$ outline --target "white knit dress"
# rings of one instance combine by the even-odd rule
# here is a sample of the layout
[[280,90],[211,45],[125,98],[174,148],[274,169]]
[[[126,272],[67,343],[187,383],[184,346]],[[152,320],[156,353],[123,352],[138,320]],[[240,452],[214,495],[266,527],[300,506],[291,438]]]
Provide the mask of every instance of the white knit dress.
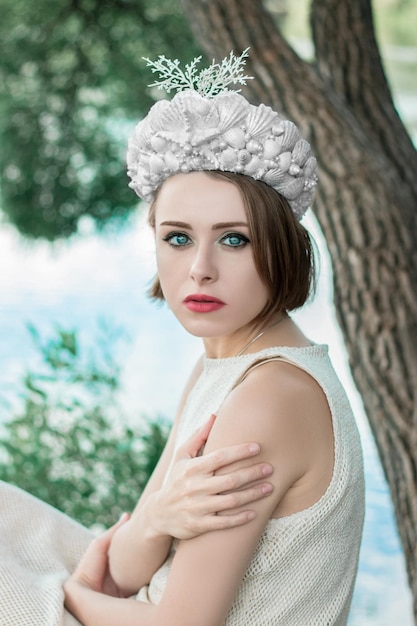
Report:
[[[310,508],[284,518],[271,519],[266,527],[226,620],[225,626],[342,626],[346,624],[356,575],[364,514],[364,484],[362,452],[357,428],[347,398],[329,360],[327,346],[315,346],[303,348],[270,348],[257,353],[222,359],[205,359],[203,372],[190,394],[183,413],[176,445],[181,445],[210,414],[217,412],[228,394],[252,365],[269,358],[281,357],[308,372],[320,385],[326,394],[333,421],[335,455],[333,477],[325,494]],[[140,590],[137,599],[158,603],[163,593],[175,553],[175,545],[168,559],[155,574],[149,585]]]
[[[315,378],[325,391],[332,414],[335,442],[335,460],[333,478],[325,495],[313,507],[289,517],[270,520],[262,536],[224,626],[343,626],[346,622],[356,573],[364,510],[364,488],[361,447],[355,423],[344,392],[331,366],[325,347],[314,346],[310,348],[275,348],[228,359],[206,359],[204,371],[188,398],[180,426],[177,445],[181,444],[209,414],[218,410],[227,395],[249,366],[264,358],[280,356],[303,368]],[[69,518],[22,491],[0,482],[0,626],[79,626],[79,622],[64,609],[62,583],[74,568],[92,537],[91,533]],[[138,599],[157,603],[164,590],[175,550],[154,576],[149,585],[140,590]]]

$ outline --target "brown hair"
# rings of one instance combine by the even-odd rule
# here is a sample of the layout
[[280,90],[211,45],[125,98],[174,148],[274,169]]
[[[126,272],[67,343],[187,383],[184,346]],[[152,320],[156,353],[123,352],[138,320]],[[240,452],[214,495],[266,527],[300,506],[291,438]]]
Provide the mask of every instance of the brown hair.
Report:
[[[276,312],[292,311],[303,306],[315,288],[315,268],[313,244],[308,232],[295,217],[286,199],[267,184],[244,175],[215,170],[204,172],[209,176],[230,182],[238,188],[242,196],[248,223],[254,262],[259,275],[268,288],[269,298],[265,308],[257,318],[261,320]],[[163,300],[164,296],[157,276],[148,294],[153,298]],[[155,211],[158,194],[157,192],[149,209],[148,223],[155,228]]]

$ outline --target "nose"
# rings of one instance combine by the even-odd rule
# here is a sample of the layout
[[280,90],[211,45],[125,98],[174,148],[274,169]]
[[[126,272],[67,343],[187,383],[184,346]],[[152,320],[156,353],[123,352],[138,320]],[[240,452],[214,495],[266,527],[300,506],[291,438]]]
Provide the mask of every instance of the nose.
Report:
[[201,245],[196,247],[195,252],[190,269],[190,277],[197,283],[201,284],[215,281],[218,276],[218,271],[214,256],[215,252],[208,247]]

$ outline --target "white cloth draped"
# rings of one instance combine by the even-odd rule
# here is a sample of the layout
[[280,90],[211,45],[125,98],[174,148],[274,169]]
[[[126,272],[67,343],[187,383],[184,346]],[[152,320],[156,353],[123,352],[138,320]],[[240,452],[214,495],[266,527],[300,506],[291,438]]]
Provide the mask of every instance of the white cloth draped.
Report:
[[60,512],[23,491],[0,480],[0,626],[80,626],[80,622],[64,609],[62,584],[75,567],[93,536],[90,531]]

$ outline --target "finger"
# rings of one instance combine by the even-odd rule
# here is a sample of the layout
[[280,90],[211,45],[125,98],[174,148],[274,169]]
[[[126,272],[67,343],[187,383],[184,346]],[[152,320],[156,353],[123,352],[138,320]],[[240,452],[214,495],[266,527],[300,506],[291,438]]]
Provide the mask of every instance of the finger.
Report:
[[223,530],[236,527],[241,526],[248,523],[253,520],[256,516],[255,512],[250,510],[246,510],[238,513],[227,515],[214,515],[206,519],[206,532],[218,530]]
[[123,512],[117,522],[107,529],[102,535],[102,537],[104,536],[108,536],[112,537],[119,528],[127,522],[130,518],[130,514],[127,512]]
[[117,529],[118,528],[128,521],[130,518],[130,514],[127,512],[123,512],[120,517],[119,519],[111,528]]
[[209,453],[198,459],[200,470],[209,473],[214,472],[235,462],[250,458],[260,453],[260,445],[256,443],[245,443],[243,444],[237,444],[233,446],[224,447]]
[[177,459],[188,458],[195,458],[207,441],[209,435],[216,418],[215,414],[211,414],[209,419],[196,431],[193,434],[179,449],[177,456]]
[[209,418],[203,426],[201,427],[200,432],[201,442],[206,443],[212,428],[216,419],[216,415],[215,414],[211,414]]
[[268,497],[273,491],[273,484],[265,482],[246,489],[241,491],[237,491],[230,493],[211,497],[210,508],[220,515],[223,514],[228,515],[235,510],[241,507],[255,502],[265,497]]
[[247,467],[243,468],[227,473],[218,474],[210,478],[210,493],[215,494],[221,494],[227,492],[244,489],[249,486],[253,486],[253,483],[264,480],[273,474],[273,467],[268,463],[258,463]]
[[106,553],[110,545],[112,539],[114,535],[120,527],[130,519],[130,513],[124,512],[121,516],[117,522],[110,527],[95,539],[96,544],[102,552]]

